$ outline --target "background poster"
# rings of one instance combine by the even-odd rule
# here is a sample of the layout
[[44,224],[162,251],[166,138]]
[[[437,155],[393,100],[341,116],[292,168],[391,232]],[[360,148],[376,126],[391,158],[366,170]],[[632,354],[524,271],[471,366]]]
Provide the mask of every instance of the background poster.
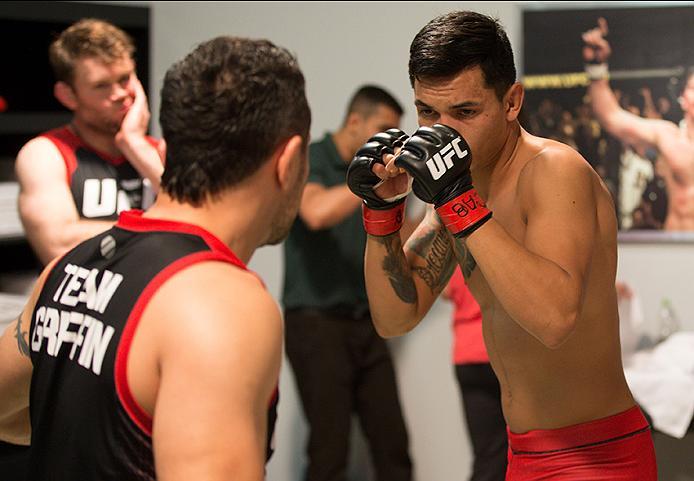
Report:
[[[588,81],[584,71],[581,34],[596,26],[598,17],[606,18],[609,28],[608,40],[613,51],[609,59],[610,85],[623,108],[643,117],[662,118],[681,126],[683,114],[678,102],[687,68],[694,65],[694,7],[593,9],[545,11],[525,11],[523,15],[525,104],[521,116],[521,124],[533,134],[556,139],[577,149],[601,176],[613,195],[621,233],[640,231],[661,232],[663,240],[683,233],[664,233],[663,224],[668,207],[668,166],[655,149],[645,149],[625,144],[610,135],[602,128],[593,115],[587,94]],[[692,198],[694,203],[694,184]]]

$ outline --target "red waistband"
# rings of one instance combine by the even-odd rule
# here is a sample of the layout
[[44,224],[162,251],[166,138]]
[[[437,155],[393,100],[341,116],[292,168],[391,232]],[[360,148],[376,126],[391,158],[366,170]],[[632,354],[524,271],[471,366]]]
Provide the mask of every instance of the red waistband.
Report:
[[534,430],[519,434],[508,431],[509,444],[514,453],[529,452],[538,453],[580,447],[608,441],[629,435],[649,427],[648,423],[638,405],[615,415],[593,421],[551,430]]

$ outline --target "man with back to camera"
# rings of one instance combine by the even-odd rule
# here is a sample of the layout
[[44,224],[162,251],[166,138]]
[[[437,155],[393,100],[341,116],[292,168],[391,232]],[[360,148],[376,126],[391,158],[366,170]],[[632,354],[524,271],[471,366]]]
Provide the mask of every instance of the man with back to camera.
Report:
[[0,339],[0,439],[25,443],[31,438],[29,480],[218,480],[261,481],[264,477],[264,465],[271,452],[283,334],[281,312],[259,278],[244,267],[257,247],[282,241],[296,216],[308,169],[307,151],[310,121],[304,78],[293,55],[265,40],[219,37],[203,43],[167,71],[162,92],[160,120],[169,148],[159,196],[149,211],[124,211],[113,228],[86,241],[48,265],[43,272],[25,310]]
[[385,342],[376,332],[370,319],[363,275],[363,253],[366,239],[359,210],[362,200],[350,191],[345,182],[348,165],[357,149],[375,133],[399,125],[403,109],[394,97],[382,88],[374,85],[364,85],[355,92],[350,100],[342,126],[335,133],[329,133],[309,147],[310,172],[297,219],[285,244],[285,275],[283,292],[286,326],[286,352],[293,369],[302,405],[309,427],[306,481],[336,481],[346,479],[352,414],[356,412],[368,443],[377,479],[381,481],[403,481],[411,479],[412,471],[408,448],[408,437],[401,410],[391,355]]
[[586,69],[590,82],[588,90],[593,110],[600,124],[611,134],[627,144],[644,149],[655,148],[658,153],[659,172],[664,177],[668,200],[668,206],[663,229],[667,231],[694,231],[694,67],[690,67],[685,73],[683,88],[678,99],[684,115],[683,120],[678,124],[668,120],[641,117],[621,108],[609,84],[609,72],[607,63],[612,51],[607,39],[608,27],[606,19],[600,18],[597,26],[586,32],[582,36],[585,46],[583,50],[583,59],[587,62]]
[[[635,403],[624,378],[621,361],[615,281],[617,224],[612,198],[597,174],[576,151],[561,143],[529,135],[516,121],[523,101],[523,86],[517,83],[512,51],[506,34],[496,20],[482,14],[460,11],[434,18],[415,37],[410,48],[409,72],[421,127],[403,143],[402,132],[391,131],[378,134],[358,152],[349,168],[348,183],[364,200],[364,216],[369,233],[366,250],[366,285],[374,323],[382,336],[401,335],[413,329],[430,309],[458,263],[482,311],[484,337],[491,363],[501,387],[502,404],[509,435],[508,480],[570,480],[649,481],[657,479],[655,457],[648,423]],[[406,191],[410,175],[413,180],[412,189],[419,198],[434,205],[437,215],[428,215],[403,246],[398,234],[401,204],[389,200]]]
[[147,207],[159,187],[165,145],[146,135],[150,116],[146,95],[135,72],[134,45],[127,33],[107,22],[95,19],[84,19],[75,23],[61,33],[49,47],[49,59],[56,78],[54,93],[57,99],[74,114],[68,125],[48,131],[29,141],[20,151],[16,160],[15,169],[20,188],[18,209],[28,240],[43,265],[86,239],[111,227],[121,210]]

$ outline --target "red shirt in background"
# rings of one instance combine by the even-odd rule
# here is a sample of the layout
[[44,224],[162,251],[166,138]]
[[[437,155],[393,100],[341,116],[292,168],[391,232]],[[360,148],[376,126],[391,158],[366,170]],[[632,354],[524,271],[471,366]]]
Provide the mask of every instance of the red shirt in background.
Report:
[[457,267],[446,289],[446,293],[454,305],[453,324],[454,341],[453,346],[453,364],[471,364],[488,363],[489,359],[483,339],[481,309],[466,285],[461,270]]

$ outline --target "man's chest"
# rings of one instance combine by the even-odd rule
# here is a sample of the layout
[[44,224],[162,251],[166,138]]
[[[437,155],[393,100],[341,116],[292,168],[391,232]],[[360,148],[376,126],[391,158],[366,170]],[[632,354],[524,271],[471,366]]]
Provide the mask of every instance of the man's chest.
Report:
[[681,137],[677,137],[668,142],[664,142],[659,146],[661,158],[679,183],[688,184],[694,183],[694,142]]

